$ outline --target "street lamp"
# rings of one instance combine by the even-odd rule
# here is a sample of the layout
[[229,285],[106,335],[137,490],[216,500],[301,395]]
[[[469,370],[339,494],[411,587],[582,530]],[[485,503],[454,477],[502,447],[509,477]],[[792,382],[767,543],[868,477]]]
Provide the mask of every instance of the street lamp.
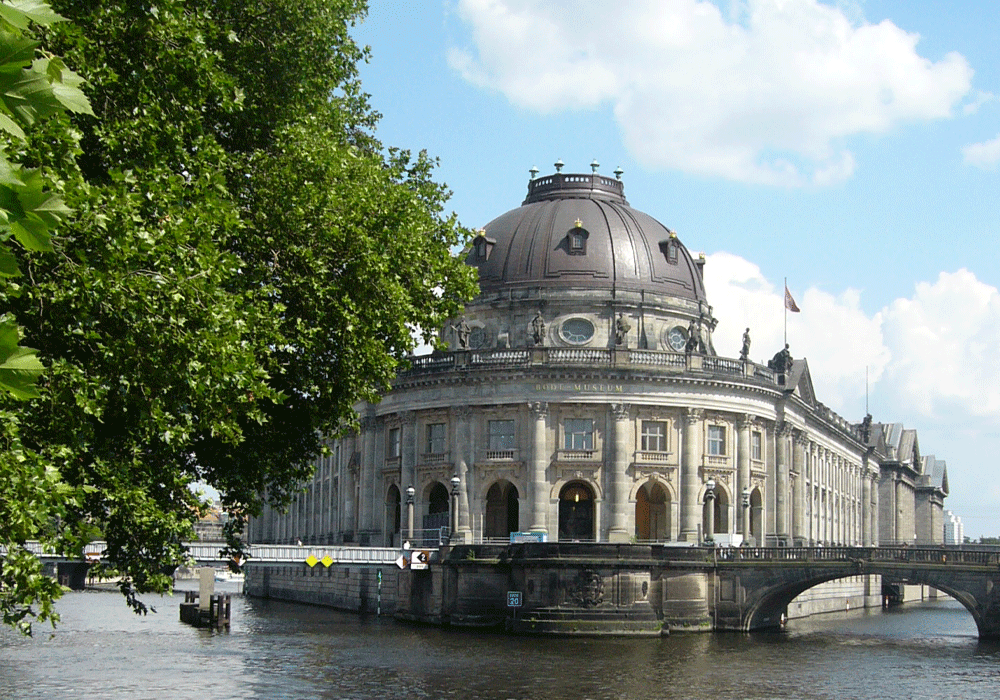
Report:
[[452,508],[451,527],[450,538],[457,531],[458,523],[459,495],[459,490],[461,482],[460,477],[456,474],[454,474],[450,481],[452,487],[451,491],[452,499]]
[[706,543],[714,543],[715,495],[714,491],[716,484],[714,479],[710,478],[706,483],[705,502],[708,507],[708,517],[705,529],[706,537],[705,536]]
[[750,497],[750,493],[749,489],[745,487],[742,491],[741,502],[743,510],[742,533],[743,545],[748,544],[749,534],[749,519]]
[[407,517],[408,519],[408,541],[412,544],[414,533],[414,503],[415,489],[411,484],[406,490]]

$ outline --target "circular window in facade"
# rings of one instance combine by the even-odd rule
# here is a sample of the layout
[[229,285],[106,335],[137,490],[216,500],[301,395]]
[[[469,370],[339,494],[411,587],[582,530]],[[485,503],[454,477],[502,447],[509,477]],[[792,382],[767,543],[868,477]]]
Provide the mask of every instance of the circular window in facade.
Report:
[[485,329],[480,326],[475,326],[470,330],[469,345],[471,349],[482,349],[486,344],[486,336]]
[[676,352],[681,352],[685,350],[687,339],[687,332],[679,326],[675,326],[668,331],[666,338],[670,349]]
[[593,337],[595,330],[594,326],[589,320],[582,318],[572,318],[563,322],[560,328],[560,334],[563,340],[570,344],[581,345],[590,341]]

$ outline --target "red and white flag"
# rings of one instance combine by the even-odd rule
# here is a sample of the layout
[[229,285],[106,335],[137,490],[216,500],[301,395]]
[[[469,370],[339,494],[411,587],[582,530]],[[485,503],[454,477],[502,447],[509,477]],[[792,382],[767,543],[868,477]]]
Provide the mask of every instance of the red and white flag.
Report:
[[788,289],[786,283],[784,293],[784,298],[785,308],[792,312],[800,312],[800,308],[798,307]]

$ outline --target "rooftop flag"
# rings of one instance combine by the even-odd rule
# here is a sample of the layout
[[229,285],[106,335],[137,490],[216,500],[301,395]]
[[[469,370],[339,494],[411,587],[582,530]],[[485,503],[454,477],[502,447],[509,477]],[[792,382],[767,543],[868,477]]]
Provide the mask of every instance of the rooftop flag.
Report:
[[790,311],[796,313],[800,312],[800,308],[798,307],[788,289],[786,283],[784,293],[784,300],[785,308]]

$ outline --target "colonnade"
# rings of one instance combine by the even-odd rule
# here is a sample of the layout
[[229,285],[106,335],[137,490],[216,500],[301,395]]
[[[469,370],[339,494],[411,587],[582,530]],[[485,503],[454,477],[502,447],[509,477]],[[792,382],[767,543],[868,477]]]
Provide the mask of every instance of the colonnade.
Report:
[[[877,490],[866,467],[823,445],[804,430],[793,428],[787,421],[773,422],[749,414],[727,415],[723,422],[736,427],[724,467],[708,467],[705,462],[706,410],[691,407],[680,412],[677,499],[677,540],[693,542],[702,536],[704,483],[709,472],[732,473],[730,506],[735,517],[728,521],[728,530],[737,534],[751,531],[744,495],[760,493],[754,529],[765,537],[759,544],[871,544],[877,540]],[[320,458],[310,488],[295,500],[284,516],[269,512],[256,524],[255,537],[281,542],[320,542],[363,532],[380,533],[386,526],[384,501],[387,484],[397,481],[400,495],[409,485],[420,486],[418,467],[459,476],[457,537],[466,542],[472,535],[471,503],[479,501],[472,488],[473,473],[476,411],[464,405],[439,412],[448,425],[448,453],[440,464],[425,465],[428,456],[419,454],[418,415],[412,410],[397,414],[394,424],[400,432],[398,456],[386,453],[386,420],[370,414],[362,418],[359,433],[334,443],[330,454]],[[602,451],[606,474],[602,489],[606,512],[594,535],[612,542],[628,542],[634,533],[632,491],[636,485],[630,471],[636,450],[635,408],[628,403],[605,403],[609,432]],[[526,526],[554,537],[559,529],[550,495],[557,476],[550,473],[558,426],[549,424],[552,413],[547,402],[531,402],[527,404],[529,453],[522,461],[528,493],[518,495],[529,508]],[[754,454],[754,437],[759,443],[761,454]]]

